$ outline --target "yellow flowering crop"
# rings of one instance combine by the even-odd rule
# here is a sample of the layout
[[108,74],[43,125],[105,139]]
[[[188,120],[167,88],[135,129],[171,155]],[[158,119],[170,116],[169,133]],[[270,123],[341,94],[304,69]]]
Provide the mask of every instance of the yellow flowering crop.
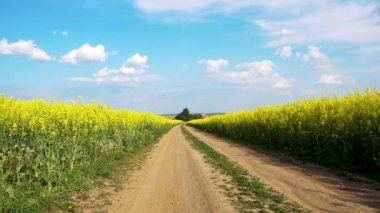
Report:
[[251,144],[264,146],[284,151],[305,159],[319,163],[370,174],[375,178],[380,178],[380,91],[367,89],[364,93],[357,92],[341,97],[326,97],[301,100],[294,103],[288,103],[273,107],[269,106],[247,111],[243,111],[197,120],[190,121],[189,125],[236,140]]
[[55,103],[54,97],[49,103],[39,99],[34,99],[30,101],[15,100],[11,97],[0,96],[0,205],[13,197],[13,188],[22,185],[28,186],[30,191],[22,192],[26,196],[39,188],[47,193],[51,193],[68,183],[76,173],[84,174],[103,159],[113,154],[132,151],[154,141],[173,126],[179,122],[149,113],[136,112],[127,110],[117,110],[98,104]]

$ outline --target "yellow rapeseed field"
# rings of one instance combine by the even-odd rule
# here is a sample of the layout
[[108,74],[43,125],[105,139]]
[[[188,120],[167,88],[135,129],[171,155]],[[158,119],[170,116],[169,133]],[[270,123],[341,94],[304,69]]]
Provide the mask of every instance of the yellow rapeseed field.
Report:
[[129,152],[157,140],[163,134],[180,121],[171,120],[154,114],[112,109],[100,104],[62,103],[55,103],[53,98],[50,103],[36,98],[30,101],[15,100],[11,97],[0,96],[0,209],[17,209],[16,203],[23,203],[21,209],[38,206],[39,198],[46,199],[51,195],[56,194],[66,188],[72,181],[89,172],[107,157],[118,153]]
[[365,173],[380,180],[380,91],[368,89],[364,92],[357,91],[342,97],[326,97],[300,100],[294,103],[288,103],[277,106],[262,107],[252,110],[235,112],[203,119],[190,121],[189,124],[200,129],[239,141],[250,144],[258,145],[283,151],[307,160],[356,172]]

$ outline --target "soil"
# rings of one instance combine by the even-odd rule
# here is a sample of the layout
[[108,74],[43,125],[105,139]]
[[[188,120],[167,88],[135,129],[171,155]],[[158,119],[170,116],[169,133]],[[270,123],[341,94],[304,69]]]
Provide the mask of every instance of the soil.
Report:
[[351,178],[347,176],[341,176],[323,167],[311,164],[297,163],[284,161],[274,156],[266,154],[256,151],[251,148],[198,130],[187,126],[192,134],[218,151],[237,163],[248,171],[252,175],[259,178],[262,182],[272,187],[283,194],[289,199],[314,212],[380,212],[380,189],[378,183],[369,181],[365,179]]
[[167,213],[172,212],[236,212],[235,208],[233,207],[212,179],[212,169],[203,160],[202,155],[192,148],[185,138],[181,131],[180,126],[176,126],[165,135],[153,149],[150,156],[141,168],[132,175],[131,180],[125,185],[125,189],[121,192],[108,210],[110,212],[145,212],[163,212]]

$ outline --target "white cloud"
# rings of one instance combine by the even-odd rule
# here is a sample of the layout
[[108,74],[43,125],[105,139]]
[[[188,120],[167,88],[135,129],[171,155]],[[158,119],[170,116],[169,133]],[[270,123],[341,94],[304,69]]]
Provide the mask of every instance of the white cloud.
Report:
[[77,65],[86,64],[97,62],[104,62],[106,58],[106,54],[104,46],[99,44],[99,45],[92,47],[88,44],[87,43],[78,48],[79,49],[74,49],[72,50],[61,58],[61,62],[73,65]]
[[61,32],[62,36],[68,36],[68,32],[67,31],[63,31]]
[[211,73],[219,72],[221,68],[228,65],[230,63],[226,60],[222,59],[217,59],[215,60],[202,60],[198,61],[198,63],[207,65],[207,71]]
[[198,61],[202,64],[207,65],[207,72],[211,77],[223,82],[235,84],[248,85],[253,85],[270,84],[274,88],[289,88],[293,86],[294,80],[285,78],[281,76],[277,73],[273,72],[275,65],[272,61],[268,60],[249,62],[242,63],[236,65],[237,71],[233,71],[221,72],[220,68],[228,65],[228,61],[223,59],[218,59],[216,60],[204,60]]
[[273,70],[273,69],[275,66],[275,65],[272,61],[268,60],[264,60],[262,61],[248,62],[242,63],[237,65],[237,67],[243,69],[243,70],[247,70],[253,73],[256,73],[262,75],[267,75],[272,74]]
[[171,11],[178,11],[189,12],[194,11],[201,10],[207,7],[212,3],[215,1],[213,0],[191,0],[186,1],[166,0],[151,1],[147,0],[136,0],[135,3],[137,7],[145,12],[150,13],[164,12]]
[[330,62],[330,61],[329,57],[322,52],[321,52],[319,47],[311,45],[309,45],[308,48],[308,53],[304,55],[303,56],[303,60],[308,63],[313,63],[311,64],[315,67],[313,68],[324,71],[331,71],[334,69]]
[[102,69],[96,73],[89,77],[76,77],[70,78],[67,80],[91,83],[105,84],[118,83],[123,83],[129,85],[135,85],[142,82],[147,82],[158,81],[162,79],[162,77],[157,75],[145,75],[146,70],[149,66],[147,64],[148,56],[141,55],[138,53],[130,57],[123,63],[121,67],[117,68],[106,68],[108,67]]
[[292,47],[290,46],[284,46],[276,50],[275,54],[281,56],[279,57],[287,58],[292,57],[293,53],[292,52]]
[[321,72],[322,73],[317,83],[321,84],[334,85],[340,85],[344,83],[354,83],[355,81],[353,77],[351,76],[347,76],[343,75],[341,71],[335,68],[331,62],[329,57],[321,51],[319,47],[311,45],[309,45],[307,54],[303,55],[303,61],[306,63],[311,64],[311,67],[317,71]]
[[159,81],[163,78],[162,77],[157,75],[147,75],[143,76],[133,76],[135,77],[127,76],[116,76],[107,78],[101,77],[78,77],[68,78],[68,80],[86,83],[108,84],[111,84],[122,83],[126,85],[136,85],[143,82],[150,82]]
[[280,89],[285,88],[289,88],[293,87],[293,86],[295,82],[295,80],[289,79],[284,78],[280,76],[277,74],[273,76],[274,81],[272,87],[274,88],[278,88]]
[[293,0],[279,0],[275,1],[259,0],[184,0],[180,1],[172,0],[157,0],[153,1],[147,0],[135,0],[135,6],[141,10],[147,13],[179,12],[190,13],[194,13],[203,11],[208,10],[215,12],[228,12],[235,11],[242,8],[251,7],[257,7],[264,8],[270,10],[280,9],[287,8],[290,10],[295,7],[299,8],[298,7],[309,4],[316,0],[305,0],[301,1]]
[[[344,42],[362,45],[380,42],[380,16],[379,12],[380,4],[377,0],[348,0],[278,0],[274,1],[262,0],[184,0],[180,1],[172,0],[134,0],[134,5],[139,9],[147,13],[154,14],[160,13],[164,16],[155,16],[159,18],[165,17],[172,21],[192,21],[194,17],[202,18],[214,14],[224,14],[229,16],[234,13],[239,17],[248,18],[245,14],[238,14],[239,10],[248,10],[252,7],[254,11],[260,11],[253,22],[259,26],[271,36],[266,45],[274,47],[289,46],[295,44],[304,44],[326,42]],[[183,16],[188,18],[181,18]]]
[[147,56],[143,56],[137,53],[127,60],[123,65],[123,66],[128,67],[133,67],[148,68],[147,61],[148,61],[148,57]]
[[[241,9],[254,8],[260,11],[262,15],[254,22],[270,34],[274,38],[267,44],[270,46],[282,46],[295,44],[315,43],[325,41],[344,42],[361,43],[380,42],[380,28],[379,2],[375,0],[354,1],[336,0],[280,0],[273,1],[263,0],[184,0],[180,1],[172,0],[134,0],[136,7],[141,10],[147,13],[161,13],[172,14],[174,13],[194,16],[195,13],[205,17],[209,14],[230,14]],[[289,18],[283,19],[278,19],[278,15]]]
[[[305,12],[300,15],[294,15],[290,19],[277,21],[255,20],[256,24],[273,36],[274,39],[267,44],[270,46],[280,46],[294,44],[312,43],[325,41],[344,42],[357,43],[361,44],[380,41],[380,25],[378,24],[380,20],[380,16],[377,11],[378,5],[372,3],[368,3],[349,1],[320,1],[319,3],[311,1],[307,7],[304,5]],[[296,6],[301,9],[303,7]]]
[[303,56],[304,61],[309,62],[311,60],[324,61],[328,61],[328,57],[323,53],[320,51],[319,47],[311,45],[309,45],[308,48],[308,53]]
[[141,74],[145,73],[145,69],[148,68],[147,62],[148,58],[147,56],[141,56],[141,55],[137,53],[125,61],[120,68],[115,69],[113,68],[105,68],[101,69],[98,73],[94,74],[94,77],[106,77],[114,75],[118,75]]
[[333,74],[323,74],[320,78],[318,82],[318,83],[323,84],[328,84],[332,85],[336,84],[340,85],[338,84],[343,84],[343,77],[339,75]]
[[339,85],[344,83],[348,83],[353,84],[355,83],[355,79],[351,76],[347,76],[337,73],[327,73],[329,74],[325,74],[321,75],[320,79],[319,79],[318,83],[322,84],[333,85]]
[[16,42],[10,43],[5,39],[1,39],[3,40],[0,40],[0,54],[5,55],[25,55],[29,57],[31,59],[41,61],[47,61],[52,60],[52,57],[50,56],[44,51],[37,47],[33,40],[20,40]]

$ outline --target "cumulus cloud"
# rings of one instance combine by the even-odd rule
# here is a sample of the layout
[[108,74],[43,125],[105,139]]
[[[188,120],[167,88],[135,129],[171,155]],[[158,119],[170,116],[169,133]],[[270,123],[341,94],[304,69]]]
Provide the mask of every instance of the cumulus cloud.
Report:
[[148,82],[157,81],[161,80],[161,76],[155,75],[150,75],[145,74],[147,68],[149,67],[147,63],[148,61],[148,56],[141,55],[138,53],[130,57],[123,63],[121,67],[117,68],[106,68],[108,67],[103,68],[96,73],[89,77],[77,77],[69,78],[68,80],[88,83],[107,84],[117,83],[121,83],[129,85],[135,85],[142,82]]
[[228,65],[228,61],[223,59],[219,59],[215,60],[200,60],[199,63],[207,66],[206,71],[211,77],[217,80],[228,83],[246,85],[251,85],[270,84],[274,88],[289,88],[293,86],[295,80],[285,78],[281,76],[277,73],[273,71],[275,66],[275,65],[272,61],[268,60],[250,62],[246,62],[239,64],[235,66],[237,70],[233,71],[222,72],[221,68]]
[[212,59],[208,60],[202,60],[198,61],[199,64],[203,64],[207,65],[207,72],[214,73],[215,73],[219,72],[221,68],[226,66],[230,63],[226,60],[222,59],[211,60]]
[[123,66],[128,67],[134,67],[134,68],[138,67],[143,69],[144,68],[148,68],[147,62],[148,60],[148,56],[143,56],[137,53],[128,59],[127,60],[123,65]]
[[329,57],[322,52],[321,52],[319,47],[313,45],[309,45],[307,54],[303,55],[303,59],[305,62],[309,62],[313,64],[314,68],[321,70],[327,71],[331,71],[333,69],[331,64],[330,61]]
[[292,47],[290,46],[284,46],[276,50],[275,54],[278,55],[283,58],[287,58],[292,57],[293,53],[292,52]]
[[23,55],[27,56],[31,59],[41,61],[48,61],[52,59],[53,58],[46,53],[46,52],[41,49],[37,47],[33,40],[20,40],[16,42],[10,43],[5,39],[1,39],[3,40],[0,40],[0,54],[5,55]]
[[83,45],[80,48],[71,50],[70,52],[63,56],[62,56],[60,61],[63,63],[74,65],[88,64],[98,62],[104,62],[106,58],[106,54],[104,46],[99,44],[99,45],[92,47],[88,44],[87,43]]
[[313,60],[328,60],[328,58],[325,54],[320,51],[319,47],[311,45],[309,45],[308,48],[308,53],[303,57],[304,61],[308,62],[309,61],[312,59]]
[[113,75],[117,75],[122,74],[120,75],[137,74],[141,74],[145,73],[145,69],[148,68],[147,62],[148,58],[147,56],[141,56],[141,55],[137,53],[125,61],[120,68],[115,69],[113,68],[105,68],[101,69],[98,73],[94,74],[95,77],[105,77]]

